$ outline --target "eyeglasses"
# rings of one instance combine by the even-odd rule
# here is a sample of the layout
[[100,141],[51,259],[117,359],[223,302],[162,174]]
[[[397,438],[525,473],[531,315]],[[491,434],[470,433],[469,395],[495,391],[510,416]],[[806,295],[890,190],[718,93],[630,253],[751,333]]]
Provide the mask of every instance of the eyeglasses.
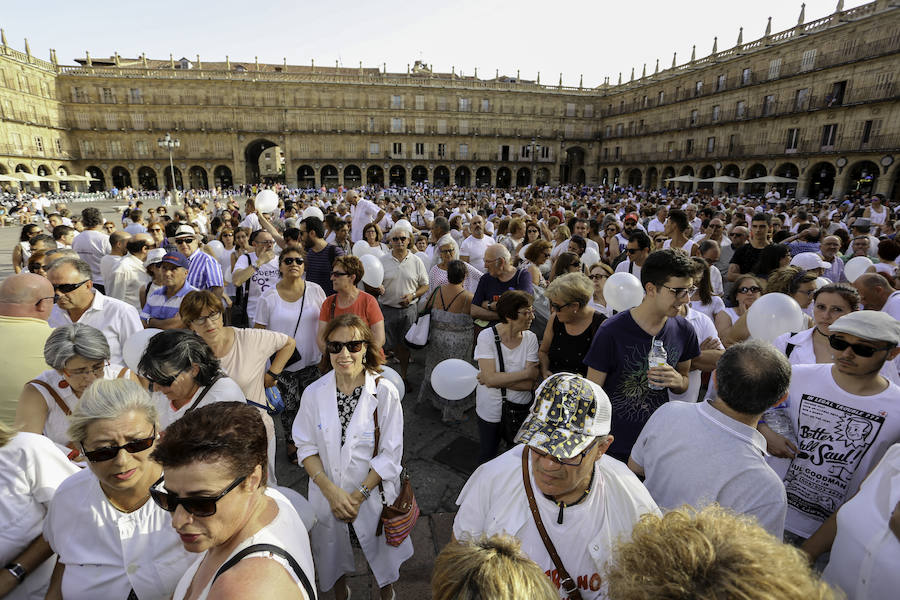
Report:
[[282,263],[286,265],[295,265],[295,264],[299,266],[304,264],[304,259],[299,257],[287,257],[282,259]]
[[560,305],[550,301],[549,304],[550,308],[555,311],[558,312],[572,304],[574,302],[570,302]]
[[200,325],[204,325],[208,322],[218,320],[222,315],[221,311],[214,311],[205,316],[200,316],[193,320],[193,323]]
[[693,295],[697,291],[697,287],[681,288],[674,288],[664,285],[661,286],[669,290],[674,294],[676,298],[680,299],[689,296]]
[[275,244],[274,240],[256,240],[255,242],[254,240],[254,245],[260,245],[271,246]]
[[176,245],[189,244],[193,243],[196,239],[192,237],[187,237],[185,238],[179,238],[175,240]]
[[397,242],[405,242],[410,238],[406,237],[395,237],[390,241]]
[[151,233],[157,233],[157,232],[161,233],[164,231],[160,228],[151,228],[147,230]]
[[439,252],[442,254],[446,253],[447,254],[453,254],[454,250],[451,248],[447,248],[449,249],[441,249]]
[[565,466],[569,466],[576,467],[581,465],[586,455],[594,445],[596,440],[575,457],[561,459],[553,456],[546,452],[533,447],[529,446],[530,450],[540,458],[547,458],[556,463]]
[[598,280],[605,279],[609,277],[607,274],[592,274],[588,277],[592,280]]
[[351,353],[357,353],[361,351],[363,347],[363,345],[367,343],[365,340],[351,340],[353,341],[344,342],[330,341],[326,342],[326,351],[330,354],[338,354],[345,348]]
[[889,351],[896,347],[892,345],[881,347],[875,347],[859,343],[853,344],[833,334],[828,338],[830,347],[840,352],[844,351],[848,348],[852,349],[853,353],[862,358],[871,358],[876,352],[883,351]]
[[63,294],[67,294],[72,292],[91,280],[89,278],[78,283],[62,284],[57,284],[53,285],[54,292],[59,292]]
[[83,454],[91,462],[104,462],[115,458],[121,450],[125,449],[128,453],[133,454],[147,450],[152,446],[156,438],[156,430],[154,425],[152,436],[145,438],[131,441],[121,445],[104,447],[89,451],[81,444]]
[[44,272],[45,268],[43,264],[38,263],[35,263],[28,265],[28,269],[31,273]]
[[520,309],[517,313],[519,317],[523,317],[532,316],[535,314],[533,308],[529,308],[525,309]]
[[336,278],[346,276],[349,274],[344,272],[339,272],[333,271],[331,274],[331,278]]
[[736,289],[737,293],[741,294],[754,293],[758,293],[762,292],[762,288],[758,286],[745,286]]
[[234,234],[232,233],[224,233],[220,236],[223,237],[234,237]]
[[728,236],[731,237],[741,237],[745,236],[745,234],[741,233],[729,233]]
[[110,364],[107,360],[101,364],[91,367],[73,370],[64,369],[65,373],[70,376],[80,377],[92,374],[98,377],[102,376],[106,367]]
[[57,300],[56,296],[50,296],[46,297],[43,297],[37,300],[34,305],[36,309],[43,301],[48,300],[52,300],[54,304],[55,304]]
[[209,517],[215,515],[217,507],[217,502],[243,482],[247,476],[246,475],[237,478],[217,496],[211,497],[180,497],[157,488],[163,481],[162,477],[153,484],[150,489],[150,496],[158,506],[168,512],[174,512],[180,504],[189,514],[198,517]]
[[629,254],[633,254],[641,251],[643,249],[639,248],[626,248],[625,251]]

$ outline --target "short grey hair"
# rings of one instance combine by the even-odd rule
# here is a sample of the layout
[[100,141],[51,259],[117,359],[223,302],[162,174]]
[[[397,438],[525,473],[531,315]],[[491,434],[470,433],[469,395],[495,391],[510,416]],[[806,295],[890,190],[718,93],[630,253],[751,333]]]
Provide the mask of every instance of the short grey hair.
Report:
[[87,428],[96,421],[116,419],[129,412],[134,411],[145,415],[149,423],[158,426],[158,410],[149,393],[136,382],[129,379],[101,379],[93,382],[83,394],[70,415],[68,432],[69,438],[75,442],[81,443],[85,440]]
[[433,264],[439,264],[441,261],[440,252],[440,248],[445,245],[451,245],[453,249],[453,256],[451,260],[459,260],[459,246],[450,234],[445,234],[435,243],[433,257]]
[[85,279],[92,279],[92,273],[90,265],[85,261],[80,258],[65,256],[54,261],[47,270],[51,271],[67,265],[74,267],[81,277]]
[[732,409],[742,414],[755,415],[762,414],[781,400],[787,392],[790,385],[791,373],[791,366],[786,356],[771,344],[761,340],[752,339],[729,347],[718,361],[716,371],[717,401],[722,401]]
[[557,304],[565,304],[576,302],[582,306],[586,306],[592,298],[594,290],[592,281],[585,275],[579,272],[567,273],[556,277],[548,286],[545,293],[546,297],[555,300]]
[[109,360],[111,355],[109,344],[104,334],[94,327],[81,323],[72,323],[53,330],[45,342],[43,354],[45,361],[50,367],[61,371],[69,360],[76,356],[95,361]]
[[504,260],[505,263],[509,264],[511,260],[511,256],[509,251],[503,244],[499,244],[495,243],[487,247],[485,251],[485,256],[489,250],[496,253],[495,259],[499,258]]
[[63,258],[73,258],[75,259],[80,258],[76,251],[69,248],[55,248],[45,252],[45,257],[46,261],[45,266],[48,270],[53,267],[54,262]]

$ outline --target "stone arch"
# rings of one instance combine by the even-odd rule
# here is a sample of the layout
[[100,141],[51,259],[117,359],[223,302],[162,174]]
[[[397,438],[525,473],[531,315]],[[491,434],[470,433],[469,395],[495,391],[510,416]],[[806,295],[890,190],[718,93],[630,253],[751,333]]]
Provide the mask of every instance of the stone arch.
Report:
[[477,169],[475,176],[475,183],[476,187],[490,187],[492,184],[492,177],[491,168],[483,166]]
[[227,166],[223,165],[219,165],[214,170],[213,174],[215,187],[230,188],[233,184],[233,178],[231,169]]
[[362,184],[362,174],[359,166],[351,164],[346,166],[344,169],[344,187],[349,188],[357,187]]
[[574,183],[582,185],[586,183],[586,173],[584,168],[579,168],[575,170]]
[[[42,164],[37,167],[36,172],[37,176],[47,177],[52,175],[52,171],[46,164]],[[51,184],[48,180],[39,182],[39,187],[41,191],[46,193],[51,191]]]
[[151,167],[147,166],[143,166],[138,169],[137,176],[138,184],[141,190],[152,191],[158,190],[157,172]]
[[600,175],[600,184],[605,186],[609,184],[609,169],[605,168],[601,170]]
[[334,165],[329,164],[322,166],[320,173],[320,180],[321,186],[327,189],[336,189],[339,184],[338,170]]
[[471,183],[471,170],[466,166],[460,166],[455,170],[454,177],[454,185],[461,187],[469,187]]
[[[172,171],[170,166],[166,166],[164,169],[164,178],[167,191],[173,189]],[[175,189],[184,189],[182,174],[179,168],[175,166],[175,182]]]
[[411,173],[411,182],[414,184],[423,184],[428,182],[428,172],[427,168],[421,165],[417,165],[412,168]]
[[650,190],[656,189],[658,186],[658,169],[655,167],[650,167],[647,171],[645,189]]
[[874,162],[867,160],[862,160],[852,164],[848,170],[847,180],[845,188],[848,193],[870,194],[875,191],[880,171],[879,167]]
[[497,188],[509,188],[511,184],[512,176],[510,169],[507,167],[501,167],[497,170],[496,183]]
[[578,168],[585,164],[585,149],[579,146],[574,146],[565,149],[566,154],[566,158],[560,166],[560,181],[564,184],[571,183],[574,178]]
[[436,187],[445,187],[450,185],[450,173],[449,169],[445,166],[439,166],[434,169],[433,180],[433,185]]
[[525,187],[531,184],[531,170],[526,167],[522,167],[517,170],[516,175],[516,187]]
[[389,171],[389,185],[392,187],[406,187],[406,179],[407,175],[405,167],[398,165],[393,165]]
[[548,184],[550,180],[550,172],[548,168],[544,167],[537,168],[535,184],[543,186]]
[[104,173],[99,167],[93,166],[89,166],[86,170],[87,175],[96,180],[90,182],[89,191],[94,192],[104,191],[106,188],[106,179]]
[[661,183],[669,187],[675,187],[674,182],[667,182],[666,180],[676,176],[675,166],[668,166],[663,169],[661,177]]
[[619,168],[614,168],[612,174],[612,185],[617,187],[620,183],[620,172]]
[[298,186],[305,188],[316,188],[316,177],[314,168],[309,164],[299,166],[297,172]]
[[643,174],[639,168],[633,168],[628,170],[626,180],[628,186],[635,188],[640,187],[642,183],[643,179]]
[[[755,163],[746,170],[744,179],[752,179],[767,176],[768,172],[767,168],[760,163]],[[752,195],[761,195],[765,193],[766,184],[762,183],[751,183],[746,191],[748,193]]]
[[118,165],[112,168],[110,175],[113,186],[119,189],[122,189],[131,186],[131,175],[128,169],[120,165]]
[[837,172],[836,167],[830,162],[826,161],[822,161],[807,169],[806,174],[806,183],[807,195],[811,198],[827,197],[831,195],[834,190]]
[[206,169],[200,166],[196,165],[189,169],[188,175],[189,185],[190,189],[197,189],[204,190],[208,189],[208,177]]
[[270,140],[261,138],[250,142],[245,148],[244,155],[246,164],[245,168],[246,184],[256,184],[261,182],[261,176],[259,166],[259,160],[262,153],[267,149],[278,145]]
[[378,165],[372,165],[367,169],[366,176],[366,185],[375,185],[383,187],[385,182],[384,177],[384,171],[382,167]]
[[[712,178],[716,176],[716,171],[714,166],[709,164],[702,166],[699,172],[699,179],[705,179]],[[715,185],[711,182],[697,182],[697,189],[707,189],[712,190]]]
[[694,176],[695,171],[693,167],[689,165],[686,165],[682,167],[680,171],[679,176]]

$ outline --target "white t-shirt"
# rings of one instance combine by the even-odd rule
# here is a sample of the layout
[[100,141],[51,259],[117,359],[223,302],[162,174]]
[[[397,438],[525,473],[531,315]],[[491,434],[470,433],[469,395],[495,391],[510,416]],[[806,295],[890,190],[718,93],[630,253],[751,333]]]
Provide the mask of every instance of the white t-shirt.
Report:
[[[277,255],[268,262],[260,266],[249,279],[249,292],[247,298],[247,312],[250,325],[255,322],[256,307],[261,295],[273,288],[277,283],[280,277]],[[234,270],[244,269],[257,262],[257,255],[254,251],[240,256],[236,261]]]
[[378,206],[369,200],[359,199],[355,207],[351,207],[351,241],[354,243],[362,239],[363,229],[367,224],[371,223],[381,210]]
[[787,530],[807,538],[855,492],[873,465],[877,463],[890,445],[900,439],[900,415],[896,409],[900,388],[892,383],[881,393],[870,396],[852,395],[837,386],[831,373],[834,364],[793,365],[791,384],[786,408],[797,439],[798,455],[790,461],[784,481],[788,499]]
[[[701,343],[708,338],[711,337],[719,341],[719,348],[723,348],[713,321],[708,315],[696,310],[689,308],[686,317],[687,321],[691,324],[696,333],[698,342]],[[700,369],[693,369],[689,371],[689,385],[687,390],[681,394],[676,394],[670,388],[668,391],[670,401],[697,402],[702,382],[702,377]]]
[[[525,369],[527,363],[537,363],[539,346],[536,335],[530,331],[524,331],[522,341],[515,349],[511,349],[501,342],[504,364],[504,372],[513,372]],[[488,387],[479,384],[476,389],[476,412],[479,417],[487,422],[496,423],[500,421],[501,415],[502,397],[500,388]],[[476,361],[483,358],[494,360],[496,369],[500,372],[500,367],[496,352],[496,345],[492,328],[488,328],[479,333],[474,353],[474,357]],[[531,402],[532,396],[531,392],[507,389],[507,400],[519,404],[527,404]]]
[[108,254],[101,258],[100,265],[101,276],[104,282],[104,286],[108,282],[113,272],[125,256]]
[[317,364],[322,358],[316,342],[316,337],[321,307],[326,297],[324,290],[317,283],[306,281],[305,300],[302,298],[290,303],[283,300],[275,288],[268,290],[259,300],[256,313],[256,323],[268,329],[281,332],[293,337],[301,360],[285,368],[286,371],[296,371],[307,366]]
[[486,271],[484,263],[484,255],[487,248],[496,243],[493,239],[486,235],[479,239],[469,235],[460,245],[459,256],[467,256],[470,265],[482,272]]
[[73,240],[72,247],[78,254],[81,258],[87,262],[91,268],[93,282],[102,285],[104,282],[100,268],[100,263],[103,256],[108,255],[111,251],[111,247],[108,235],[102,232],[95,230],[86,230],[82,232]]
[[660,221],[656,216],[648,223],[647,230],[649,233],[658,232],[663,232],[665,228],[665,221]]
[[640,280],[641,276],[641,267],[635,264],[629,259],[625,259],[616,266],[615,272],[619,273],[623,272],[632,274]]
[[[217,402],[247,402],[244,393],[235,381],[229,377],[221,377],[211,387],[209,391],[198,404],[195,408],[199,408]],[[172,423],[184,416],[197,398],[206,388],[201,386],[188,402],[179,409],[175,409],[170,401],[163,393],[156,391],[152,393],[152,398],[158,410],[160,429],[164,430]]]
[[[94,327],[102,332],[106,338],[110,348],[110,363],[124,364],[123,349],[126,342],[131,336],[144,329],[138,312],[136,308],[120,300],[108,297],[96,290],[90,307],[81,316],[77,322]],[[49,325],[54,328],[68,325],[72,323],[68,312],[55,305],[48,320]]]
[[690,302],[690,306],[692,310],[702,313],[714,320],[715,319],[715,315],[724,310],[725,308],[724,302],[720,296],[713,295],[710,304],[705,305],[699,300]]

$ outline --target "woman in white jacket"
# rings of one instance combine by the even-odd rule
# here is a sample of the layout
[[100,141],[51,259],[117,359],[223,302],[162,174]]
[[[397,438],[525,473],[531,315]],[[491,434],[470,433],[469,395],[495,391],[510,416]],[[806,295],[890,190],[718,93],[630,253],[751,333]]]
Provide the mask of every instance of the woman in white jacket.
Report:
[[[321,369],[330,371],[304,391],[292,432],[299,460],[310,476],[309,499],[316,512],[318,523],[311,533],[313,552],[322,588],[326,591],[334,587],[336,600],[344,600],[350,595],[345,575],[355,571],[349,524],[353,531],[379,585],[382,600],[395,598],[392,584],[399,579],[399,566],[413,554],[413,547],[409,537],[396,547],[388,545],[384,536],[375,536],[382,508],[379,482],[383,486],[384,501],[391,505],[399,493],[403,437],[403,415],[398,391],[388,380],[377,375],[383,360],[380,346],[374,340],[371,330],[358,315],[346,314],[330,320],[324,332],[326,350]],[[375,455],[375,415],[376,409],[380,432],[379,446]]]

